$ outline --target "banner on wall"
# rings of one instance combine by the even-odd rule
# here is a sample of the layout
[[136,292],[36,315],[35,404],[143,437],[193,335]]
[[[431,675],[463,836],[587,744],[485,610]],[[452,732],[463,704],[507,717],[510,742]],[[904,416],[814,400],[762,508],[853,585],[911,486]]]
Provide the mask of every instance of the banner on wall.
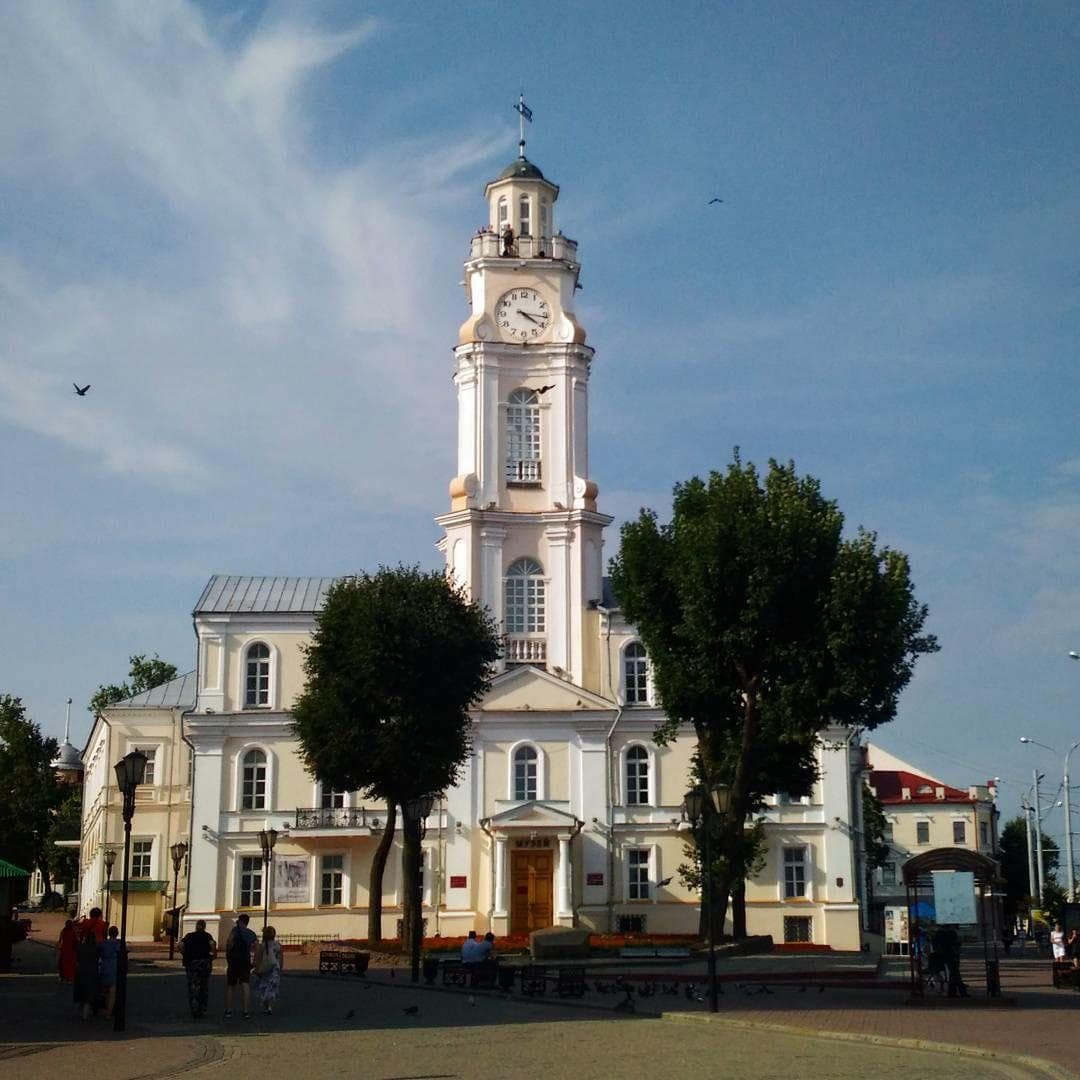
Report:
[[273,897],[275,903],[308,903],[310,898],[309,877],[309,865],[310,861],[306,856],[276,856],[274,862],[274,886]]

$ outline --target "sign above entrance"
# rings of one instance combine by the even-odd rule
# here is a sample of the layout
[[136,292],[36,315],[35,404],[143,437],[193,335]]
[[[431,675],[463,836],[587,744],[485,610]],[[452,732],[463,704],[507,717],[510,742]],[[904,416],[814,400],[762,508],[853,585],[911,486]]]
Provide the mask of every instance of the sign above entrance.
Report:
[[552,846],[550,837],[544,836],[528,836],[514,839],[514,848],[549,848]]
[[451,875],[450,880],[450,888],[461,888],[463,889],[467,887],[467,877],[464,875]]

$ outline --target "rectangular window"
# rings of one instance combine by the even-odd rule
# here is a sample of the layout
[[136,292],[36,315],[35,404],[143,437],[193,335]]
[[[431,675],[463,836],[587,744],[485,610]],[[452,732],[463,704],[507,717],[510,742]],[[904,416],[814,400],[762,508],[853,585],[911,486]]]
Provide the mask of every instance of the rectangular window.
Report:
[[895,886],[897,881],[896,868],[895,862],[888,862],[883,864],[881,870],[883,886]]
[[980,822],[980,831],[981,845],[984,847],[990,847],[989,826],[988,822],[982,821],[984,822]]
[[507,632],[513,634],[544,633],[546,628],[545,593],[545,584],[543,579],[535,576],[514,575],[507,577],[505,593]]
[[784,866],[784,892],[785,898],[797,898],[806,896],[806,888],[807,868],[806,864],[807,850],[803,845],[796,847],[785,847],[783,860]]
[[239,907],[258,907],[263,905],[263,861],[261,856],[242,856],[240,860],[240,884]]
[[920,821],[916,823],[916,842],[921,845],[930,843],[930,823],[927,821]]
[[523,237],[527,237],[531,235],[531,201],[527,195],[521,195],[519,202],[519,218],[520,224],[519,231],[519,235]]
[[812,925],[812,918],[808,916],[785,916],[783,922],[785,943],[809,943],[813,942]]
[[346,793],[343,791],[337,791],[330,789],[323,788],[321,791],[321,808],[341,808],[345,806]]
[[886,821],[883,828],[882,838],[884,842],[891,844],[894,838],[894,831],[893,823]]
[[966,844],[966,822],[962,820],[954,820],[952,824],[953,830],[953,844]]
[[153,844],[153,840],[137,840],[132,843],[131,854],[131,867],[130,878],[148,879],[151,877],[151,861]]
[[341,905],[343,898],[343,855],[323,855],[321,862],[321,905]]
[[627,850],[628,880],[628,900],[648,900],[650,896],[649,866],[650,852],[648,848],[632,848]]
[[535,483],[541,481],[541,423],[539,406],[534,401],[516,402],[512,400],[507,409],[507,443],[506,480],[511,483]]
[[143,781],[143,785],[153,785],[156,780],[156,753],[157,747],[135,747],[135,749],[140,751],[147,757]]

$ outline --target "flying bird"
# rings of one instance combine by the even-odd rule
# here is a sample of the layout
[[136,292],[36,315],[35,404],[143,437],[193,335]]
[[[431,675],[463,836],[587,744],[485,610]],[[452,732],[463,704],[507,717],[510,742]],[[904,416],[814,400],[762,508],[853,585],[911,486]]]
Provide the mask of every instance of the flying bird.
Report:
[[669,877],[662,879],[657,883],[658,887],[664,887],[669,886],[673,878],[669,876]]
[[74,390],[77,396],[84,397],[91,387],[91,383],[80,388],[77,383],[73,383]]
[[716,204],[723,203],[724,200],[717,197],[713,197],[715,198],[710,199],[707,205],[711,205]]
[[355,1010],[350,1009],[345,1016],[344,1020],[350,1020],[354,1018],[355,1014]]
[[535,392],[541,395],[551,390],[556,388],[555,384],[551,384],[538,388]]
[[403,1013],[406,1015],[417,1015],[419,1011],[418,1005],[414,1005],[403,1008]]

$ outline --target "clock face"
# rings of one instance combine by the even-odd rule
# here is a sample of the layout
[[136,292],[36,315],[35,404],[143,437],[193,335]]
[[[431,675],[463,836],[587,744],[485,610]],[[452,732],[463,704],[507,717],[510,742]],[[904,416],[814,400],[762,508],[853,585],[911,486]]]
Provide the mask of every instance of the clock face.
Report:
[[518,288],[505,293],[497,300],[495,313],[497,325],[503,337],[522,341],[530,341],[538,338],[545,333],[551,322],[551,308],[536,290],[529,288]]

